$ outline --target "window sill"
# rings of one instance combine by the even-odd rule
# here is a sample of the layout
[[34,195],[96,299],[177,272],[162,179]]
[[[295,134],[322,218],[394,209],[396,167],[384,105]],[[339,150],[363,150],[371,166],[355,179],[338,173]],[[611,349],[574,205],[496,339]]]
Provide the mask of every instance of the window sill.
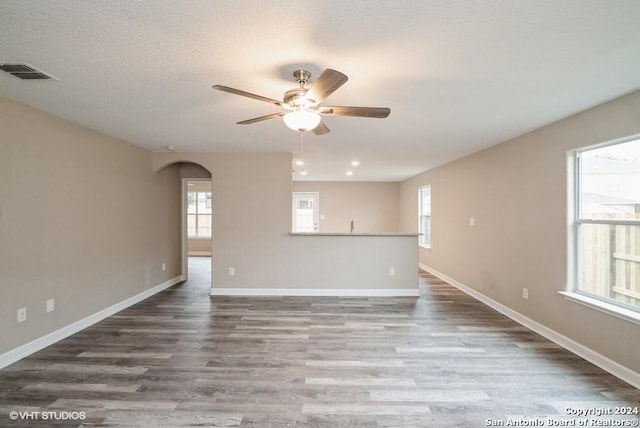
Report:
[[569,300],[574,302],[625,320],[636,324],[640,324],[640,313],[630,309],[628,309],[609,303],[574,292],[560,291],[559,293]]

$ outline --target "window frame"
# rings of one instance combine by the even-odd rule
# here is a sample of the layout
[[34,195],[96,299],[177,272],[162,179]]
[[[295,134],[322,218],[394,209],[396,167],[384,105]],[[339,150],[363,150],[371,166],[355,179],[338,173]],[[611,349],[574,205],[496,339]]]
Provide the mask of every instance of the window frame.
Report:
[[[418,242],[420,247],[426,248],[428,249],[432,248],[432,187],[429,183],[428,185],[423,185],[418,188],[418,229],[419,237]],[[429,188],[429,213],[424,215],[423,211],[424,206],[423,195],[423,190]],[[428,233],[425,233],[422,226],[423,222],[423,217],[429,217],[428,229]]]
[[640,308],[611,298],[607,298],[581,289],[582,283],[583,262],[582,245],[582,225],[586,224],[609,225],[627,225],[640,226],[640,220],[630,219],[606,219],[584,218],[582,214],[582,207],[583,203],[582,196],[582,154],[590,151],[635,141],[640,139],[640,134],[621,139],[581,148],[570,151],[569,176],[570,185],[573,190],[568,192],[572,199],[569,203],[570,211],[569,267],[568,284],[565,291],[559,292],[567,298],[572,301],[634,323],[640,324]]

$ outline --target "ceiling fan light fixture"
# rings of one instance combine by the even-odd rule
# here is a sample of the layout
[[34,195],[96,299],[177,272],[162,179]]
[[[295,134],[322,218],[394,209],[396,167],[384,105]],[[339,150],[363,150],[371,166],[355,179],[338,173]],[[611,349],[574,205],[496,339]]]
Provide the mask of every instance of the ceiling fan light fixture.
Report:
[[306,110],[298,110],[287,113],[283,117],[284,122],[290,129],[302,132],[311,130],[315,128],[319,125],[321,121],[321,117],[318,113]]
[[282,101],[218,84],[212,86],[213,89],[265,102],[280,107],[282,111],[238,122],[239,125],[246,125],[282,117],[286,126],[293,130],[302,132],[312,130],[315,135],[324,135],[331,131],[321,119],[321,115],[365,117],[372,118],[386,118],[390,113],[390,108],[384,107],[322,106],[322,102],[345,83],[348,79],[347,75],[332,69],[325,69],[310,87],[306,86],[311,76],[310,71],[299,69],[292,74],[300,86],[285,92]]

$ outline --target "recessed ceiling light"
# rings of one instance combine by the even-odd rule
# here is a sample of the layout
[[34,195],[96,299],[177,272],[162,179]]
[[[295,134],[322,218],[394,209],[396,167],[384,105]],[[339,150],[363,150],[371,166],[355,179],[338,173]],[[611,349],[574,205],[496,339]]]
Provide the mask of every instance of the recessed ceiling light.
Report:
[[348,171],[347,170],[346,175],[351,176],[353,175],[353,171]]
[[307,175],[307,171],[306,170],[302,170],[300,173],[300,175],[305,176]]
[[351,165],[354,167],[356,167],[360,165],[360,162],[356,160],[355,160],[351,162]]

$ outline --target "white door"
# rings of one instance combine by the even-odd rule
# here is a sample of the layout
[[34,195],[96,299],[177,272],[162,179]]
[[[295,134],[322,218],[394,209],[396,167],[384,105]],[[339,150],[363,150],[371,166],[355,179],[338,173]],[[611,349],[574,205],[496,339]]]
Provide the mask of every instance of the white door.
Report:
[[318,202],[319,198],[319,193],[297,192],[293,192],[293,200],[292,231],[300,233],[317,233],[319,230],[319,206]]

